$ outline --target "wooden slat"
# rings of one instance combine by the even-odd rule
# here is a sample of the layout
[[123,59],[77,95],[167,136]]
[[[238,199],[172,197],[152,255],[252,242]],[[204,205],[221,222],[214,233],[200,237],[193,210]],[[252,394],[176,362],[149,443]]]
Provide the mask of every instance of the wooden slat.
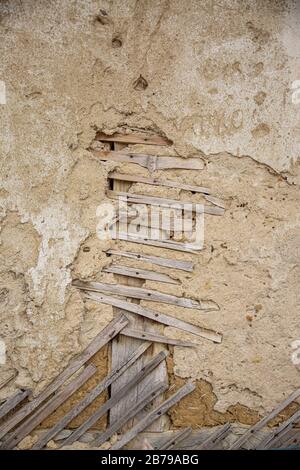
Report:
[[120,163],[134,163],[146,168],[151,172],[158,170],[169,169],[201,170],[204,168],[204,164],[201,159],[193,158],[183,158],[172,156],[173,157],[163,156],[157,156],[144,154],[119,152],[115,151],[105,151],[91,150],[93,155],[101,160],[108,161],[112,161]]
[[78,428],[64,441],[63,445],[68,445],[74,442],[89,429],[115,404],[125,395],[138,383],[148,374],[158,366],[161,362],[165,360],[168,354],[164,350],[156,356],[147,363],[129,382],[117,392],[107,401],[87,420]]
[[96,336],[85,350],[71,361],[65,370],[60,373],[56,379],[51,383],[34,399],[25,405],[0,427],[0,439],[5,435],[21,421],[31,413],[54,392],[68,379],[76,372],[100,349],[121,331],[129,322],[125,315],[123,315],[115,319]]
[[157,419],[163,414],[167,412],[167,411],[184,397],[195,389],[195,385],[193,383],[189,382],[181,388],[174,394],[153,410],[149,413],[131,429],[125,433],[117,443],[111,447],[111,450],[117,450],[121,449],[133,439],[141,432],[148,427],[151,423]]
[[15,392],[12,396],[8,398],[5,402],[0,408],[0,419],[1,419],[12,410],[20,403],[26,398],[30,396],[31,394],[31,390],[27,389],[28,390],[19,390]]
[[160,248],[174,250],[189,253],[197,254],[197,251],[202,250],[204,246],[197,246],[194,244],[175,242],[171,240],[164,241],[160,239],[160,241],[148,238],[139,237],[132,234],[129,235],[127,232],[119,232],[116,235],[112,234],[111,238],[114,240],[123,240],[132,243],[137,243],[145,245],[158,247]]
[[276,429],[272,432],[267,435],[255,448],[255,449],[259,450],[268,449],[272,447],[276,447],[277,443],[281,441],[284,437],[293,427],[300,419],[300,411],[298,411],[291,416],[291,417],[286,420]]
[[185,184],[179,183],[177,181],[167,180],[163,180],[155,178],[146,178],[138,175],[134,175],[124,174],[116,172],[109,173],[109,179],[115,179],[123,181],[128,181],[134,183],[142,183],[157,186],[163,186],[167,187],[176,188],[192,192],[207,194],[207,196],[211,192],[208,188]]
[[205,195],[205,199],[209,202],[210,202],[215,205],[224,209],[226,208],[225,202],[219,198],[209,195]]
[[250,428],[231,445],[230,449],[238,449],[252,436],[254,432],[256,432],[261,429],[268,424],[271,420],[291,403],[297,399],[300,395],[300,388],[299,388],[280,404],[268,415],[261,420]]
[[0,382],[0,391],[3,388],[14,379],[17,375],[17,371],[15,369],[10,375]]
[[52,413],[71,396],[85,383],[94,375],[97,369],[93,364],[89,364],[79,376],[74,379],[61,390],[59,391],[47,402],[31,416],[26,420],[5,440],[0,449],[12,449],[24,438],[32,431],[47,417]]
[[199,213],[203,213],[211,215],[215,215],[220,216],[224,214],[224,209],[221,207],[216,207],[204,205],[200,203],[193,203],[195,202],[177,200],[158,197],[148,196],[125,192],[108,190],[106,192],[108,196],[112,199],[120,199],[125,201],[128,203],[140,203],[167,208],[179,210],[183,210],[187,213],[192,212]]
[[106,389],[119,377],[148,349],[152,343],[143,342],[131,355],[130,357],[124,360],[117,369],[112,370],[112,372],[106,376],[104,380],[102,381],[92,390],[78,403],[62,418],[34,445],[33,449],[35,450],[43,448],[47,443],[47,442],[53,438],[63,429],[88,406]]
[[298,432],[292,434],[294,435],[289,436],[288,439],[284,440],[284,442],[281,442],[279,448],[288,448],[291,446],[299,444],[300,438],[300,431]]
[[190,261],[172,259],[148,255],[141,253],[131,252],[127,252],[116,250],[111,249],[106,251],[106,254],[111,255],[119,256],[143,261],[169,268],[183,270],[183,271],[192,272],[194,267],[194,263]]
[[125,144],[143,144],[163,146],[168,146],[172,145],[172,141],[163,136],[143,133],[133,133],[135,132],[129,134],[115,133],[111,135],[106,134],[102,132],[98,132],[96,135],[96,140],[107,142],[113,142]]
[[151,402],[156,398],[167,390],[168,386],[165,384],[158,383],[156,384],[154,383],[152,388],[144,393],[139,398],[135,406],[130,409],[122,416],[104,431],[104,433],[97,437],[93,443],[93,447],[98,447],[105,442],[115,433],[124,426],[127,422],[133,418],[141,411]]
[[172,284],[179,284],[179,281],[171,278],[169,275],[160,273],[154,271],[143,269],[135,268],[119,265],[112,265],[103,268],[102,271],[104,272],[122,275],[123,276],[127,276],[141,279]]
[[195,343],[173,339],[166,337],[166,336],[153,333],[145,331],[146,330],[140,330],[129,328],[125,328],[122,332],[121,334],[126,336],[148,341],[160,343],[172,345],[180,347],[195,347],[198,345]]
[[176,433],[175,436],[172,436],[157,449],[159,450],[170,450],[178,447],[192,432],[192,428],[188,427],[181,430]]
[[218,445],[229,433],[231,429],[230,423],[226,423],[220,428],[215,431],[199,446],[199,450],[207,450],[212,449]]
[[136,287],[127,286],[115,284],[109,284],[97,282],[88,282],[76,280],[71,284],[78,288],[85,291],[90,291],[104,293],[150,301],[169,304],[179,306],[185,308],[189,308],[208,311],[218,311],[219,309],[218,305],[212,301],[199,301],[183,297],[179,297],[169,294],[162,293],[158,291]]
[[138,315],[143,316],[157,322],[189,332],[217,343],[222,342],[222,335],[214,331],[202,327],[196,326],[184,321],[156,311],[125,301],[116,298],[111,296],[107,296],[103,294],[88,292],[86,294],[86,298],[102,303],[115,306],[126,311],[132,312]]
[[[144,388],[149,388],[155,382],[164,382],[168,383],[167,365],[163,362],[134,387],[110,409],[109,416],[109,421],[111,425],[116,421],[135,405]],[[118,338],[112,341],[111,352],[111,357],[112,367],[117,367],[120,363],[121,359],[130,355],[132,350],[140,344],[140,340],[132,337],[119,336]],[[162,345],[154,344],[152,349],[147,351],[130,369],[126,375],[121,377],[112,384],[111,389],[111,397],[118,393],[119,389],[126,385],[126,381],[133,379],[136,374],[139,373],[149,359],[161,349]],[[144,330],[153,331],[157,333],[161,333],[162,326],[143,317],[128,313],[132,327]],[[143,283],[142,279],[121,276],[117,276],[117,280],[122,284],[129,285],[133,287],[141,287]],[[128,191],[130,183],[122,181],[113,181],[113,189],[119,191]],[[163,429],[164,423],[163,419],[157,421],[154,430],[159,431]],[[139,413],[133,420],[128,422],[123,430],[133,425],[135,420],[141,418]],[[115,150],[122,150],[122,144],[114,144]],[[153,406],[162,399],[159,397],[154,400]],[[132,299],[132,302],[138,304],[139,300]],[[120,222],[119,228],[123,226]]]
[[[165,218],[160,207],[156,205],[157,209],[155,214],[151,205],[151,212],[149,207],[143,208],[143,211],[139,210],[140,204],[134,204],[134,203],[128,206],[126,211],[120,210],[117,217],[113,220],[110,226],[111,227],[118,222],[126,222],[128,225],[128,233],[131,234],[130,228],[134,226],[139,227],[146,227],[149,229],[159,229],[166,234],[168,238],[170,236],[170,232],[174,232],[174,234],[184,236],[182,215],[180,212],[179,216],[174,216],[172,209],[166,209],[169,213]],[[191,218],[190,223],[191,227],[193,227],[193,222]],[[137,229],[134,229],[133,234],[136,234]],[[167,237],[165,241],[169,241]]]

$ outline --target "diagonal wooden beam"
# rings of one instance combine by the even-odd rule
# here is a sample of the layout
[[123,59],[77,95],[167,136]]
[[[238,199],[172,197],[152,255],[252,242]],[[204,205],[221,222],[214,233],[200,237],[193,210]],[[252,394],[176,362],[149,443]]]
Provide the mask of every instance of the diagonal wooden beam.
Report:
[[31,416],[26,420],[11,434],[8,437],[1,446],[0,449],[12,449],[24,438],[32,431],[47,417],[52,413],[71,396],[96,373],[96,368],[92,363],[85,368],[81,374],[74,379],[61,390],[59,391],[47,402]]
[[255,447],[256,450],[263,450],[276,447],[277,443],[281,441],[300,419],[300,410],[299,410],[280,425],[274,431],[270,433],[257,445]]
[[142,419],[131,429],[125,433],[117,443],[111,447],[111,450],[117,450],[121,449],[133,439],[141,432],[154,422],[155,420],[159,418],[184,397],[195,389],[195,385],[193,383],[189,382],[181,388],[174,394],[153,410],[149,413]]
[[151,345],[151,343],[143,342],[138,348],[134,350],[130,357],[123,361],[118,368],[114,369],[111,373],[106,376],[104,380],[95,387],[78,403],[57,423],[33,446],[33,450],[41,449],[54,437],[85,409],[106,389],[119,377],[148,349]]
[[300,387],[275,408],[272,412],[257,423],[251,427],[231,445],[230,449],[238,449],[256,432],[264,427],[278,414],[283,410],[291,403],[297,399],[300,395]]
[[54,393],[60,386],[76,372],[100,349],[119,333],[129,322],[129,321],[124,314],[114,320],[97,335],[85,350],[71,361],[65,370],[60,373],[39,395],[20,409],[8,420],[0,427],[0,439],[4,436],[20,422],[30,414],[42,403]]
[[170,450],[178,447],[192,432],[192,428],[188,427],[181,430],[176,433],[175,436],[171,436],[170,438],[157,448],[157,450]]
[[15,392],[12,396],[8,398],[5,402],[0,408],[0,419],[1,419],[12,410],[26,398],[30,396],[31,394],[31,390],[27,389],[28,390],[19,390]]
[[146,390],[138,400],[135,406],[127,411],[127,412],[112,424],[93,442],[93,447],[98,447],[105,442],[115,433],[124,426],[127,422],[133,418],[139,413],[151,402],[156,399],[159,395],[163,393],[167,390],[168,386],[167,384],[161,383],[156,384],[154,383],[152,388],[148,391]]
[[76,280],[71,284],[82,290],[95,292],[106,293],[125,297],[129,297],[137,299],[174,305],[185,308],[189,308],[208,311],[215,311],[219,310],[219,306],[212,300],[207,301],[199,300],[183,297],[179,297],[154,290],[116,284],[110,284],[98,282],[91,282]]
[[112,296],[105,296],[107,295],[91,292],[86,293],[86,298],[102,303],[114,306],[125,311],[131,312],[157,322],[180,329],[212,341],[218,343],[222,342],[222,335],[212,330],[197,326],[171,316],[134,304],[130,302],[124,301]]
[[138,383],[148,374],[158,366],[161,362],[165,360],[168,354],[164,351],[162,351],[145,365],[136,375],[133,379],[132,379],[122,388],[116,393],[107,401],[87,420],[68,437],[63,443],[64,446],[72,444],[74,442],[96,423],[101,417],[125,395]]
[[198,448],[198,450],[207,450],[215,448],[229,433],[231,431],[231,427],[230,423],[226,423],[218,429],[211,434]]

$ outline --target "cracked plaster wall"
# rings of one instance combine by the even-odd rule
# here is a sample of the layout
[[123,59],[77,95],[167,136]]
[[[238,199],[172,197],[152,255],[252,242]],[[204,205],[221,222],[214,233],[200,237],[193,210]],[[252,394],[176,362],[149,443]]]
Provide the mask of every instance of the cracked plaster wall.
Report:
[[[6,359],[0,361],[0,377],[4,379],[14,369],[18,371],[17,379],[1,392],[4,397],[20,386],[31,386],[37,392],[113,318],[111,308],[83,301],[81,295],[69,286],[72,277],[114,280],[113,276],[100,274],[101,267],[110,262],[102,250],[117,245],[98,241],[96,234],[96,208],[104,200],[107,173],[118,165],[98,162],[88,150],[98,128],[111,132],[125,127],[150,129],[166,135],[174,142],[173,147],[160,152],[200,158],[206,163],[203,171],[164,171],[155,174],[211,188],[213,194],[226,199],[227,211],[223,217],[205,217],[205,250],[197,256],[194,274],[171,273],[182,280],[181,294],[193,297],[214,299],[220,306],[220,311],[207,314],[161,305],[160,310],[221,331],[225,339],[220,346],[202,340],[194,351],[177,348],[173,349],[173,374],[179,379],[192,377],[205,387],[197,404],[208,395],[213,413],[225,413],[231,406],[239,406],[253,417],[270,409],[299,385],[299,370],[291,361],[291,343],[299,337],[300,226],[299,213],[299,140],[300,106],[292,103],[292,82],[300,78],[300,3],[296,1],[228,0],[181,1],[175,0],[51,1],[10,1],[0,3],[0,78],[6,84],[6,104],[0,104],[1,207],[0,284],[0,339]],[[177,294],[179,288],[147,282],[146,286]],[[147,171],[133,165],[123,165],[122,169],[148,176]],[[104,353],[103,361],[98,361],[99,374],[105,375],[107,364]],[[168,327],[164,332],[178,338],[188,336]],[[180,196],[177,190],[164,188],[165,197]],[[162,251],[145,246],[144,253],[167,255]],[[137,185],[135,191],[154,193],[153,188]],[[198,420],[195,425],[215,423],[214,415],[211,419]],[[233,418],[247,423],[242,412]],[[142,248],[136,245],[129,248],[138,251]]]

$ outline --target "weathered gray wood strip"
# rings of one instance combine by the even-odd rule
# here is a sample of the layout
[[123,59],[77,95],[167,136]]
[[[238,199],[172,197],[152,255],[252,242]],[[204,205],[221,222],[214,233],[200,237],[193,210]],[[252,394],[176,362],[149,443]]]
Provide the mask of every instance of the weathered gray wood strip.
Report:
[[179,284],[179,281],[172,278],[168,275],[149,270],[129,267],[125,266],[117,265],[113,265],[102,268],[103,273],[104,272],[122,275],[136,278],[144,280],[148,280],[172,284]]
[[162,351],[152,359],[123,387],[117,392],[107,401],[87,420],[78,428],[64,441],[63,445],[68,445],[74,442],[83,434],[89,429],[113,406],[133,387],[144,377],[158,366],[167,356],[167,352]]
[[96,135],[96,140],[107,142],[111,142],[123,144],[140,144],[149,145],[168,146],[172,145],[172,141],[163,136],[157,134],[135,133],[126,134],[120,133],[115,133],[111,135],[106,134],[102,132],[98,132]]
[[0,382],[0,391],[3,388],[14,379],[17,375],[17,371],[15,370],[10,374],[5,379]]
[[108,190],[107,193],[108,196],[113,199],[126,198],[126,202],[131,203],[140,203],[169,208],[181,210],[188,212],[203,213],[211,215],[217,215],[219,216],[224,214],[224,210],[222,207],[214,206],[206,206],[200,203],[194,203],[189,201],[185,201],[142,195],[131,193],[114,191]]
[[211,434],[203,443],[199,445],[199,450],[207,450],[212,449],[218,445],[229,433],[231,429],[230,423],[226,423],[218,429]]
[[112,240],[123,240],[127,242],[141,244],[145,245],[158,247],[160,248],[174,250],[189,253],[197,254],[197,252],[203,249],[202,245],[197,246],[196,244],[183,243],[170,240],[165,241],[163,240],[156,240],[148,238],[144,238],[136,236],[132,234],[128,234],[127,232],[121,232],[119,231],[116,235],[112,233]]
[[208,188],[185,184],[179,183],[177,181],[167,180],[162,180],[155,178],[146,178],[138,175],[134,175],[124,174],[116,172],[109,173],[109,179],[115,179],[123,181],[128,181],[134,183],[141,183],[158,186],[164,186],[188,191],[193,192],[208,194],[210,194],[210,190]]
[[72,360],[71,361],[65,370],[60,373],[53,382],[48,385],[37,397],[25,405],[0,427],[0,439],[5,435],[21,421],[27,417],[31,413],[77,371],[100,349],[121,331],[129,322],[125,315],[123,315],[115,319],[96,336],[85,350]]
[[291,417],[286,420],[280,425],[272,432],[267,435],[255,448],[256,450],[268,449],[271,447],[276,447],[277,443],[281,440],[300,419],[300,411],[295,412]]
[[183,271],[192,272],[194,267],[194,263],[190,261],[172,259],[148,255],[142,254],[144,253],[128,252],[111,249],[106,251],[106,254],[129,258],[130,259],[134,259],[143,261],[169,268],[183,270]]
[[89,364],[79,376],[74,379],[62,389],[59,391],[47,402],[31,416],[26,420],[5,440],[0,449],[12,449],[25,437],[32,431],[47,417],[52,413],[71,396],[96,373],[96,368],[93,364]]
[[116,450],[121,449],[128,443],[137,436],[137,434],[141,432],[146,428],[154,421],[160,417],[161,415],[165,413],[173,406],[184,397],[195,389],[195,384],[188,382],[174,394],[153,410],[149,413],[131,429],[125,433],[117,443],[111,447],[111,450]]
[[47,432],[33,447],[34,450],[41,449],[54,437],[85,409],[108,387],[119,377],[150,347],[151,343],[144,342],[124,361],[120,365],[119,367],[115,369],[100,383],[93,389],[76,405]]
[[182,441],[183,441],[192,433],[192,429],[193,428],[189,427],[183,429],[179,431],[173,436],[172,436],[157,449],[159,450],[170,450],[178,447]]
[[120,429],[130,420],[136,416],[136,414],[143,410],[144,408],[158,396],[166,391],[169,386],[163,383],[154,384],[150,392],[146,391],[138,401],[134,407],[128,410],[126,414],[122,416],[109,427],[104,433],[97,437],[93,443],[93,446],[98,447],[105,442],[116,432]]
[[183,297],[178,297],[173,295],[162,293],[158,291],[136,287],[127,286],[116,284],[110,284],[98,282],[91,282],[76,280],[71,283],[76,287],[82,290],[104,293],[121,296],[134,298],[142,300],[146,300],[154,302],[165,303],[182,307],[208,311],[216,311],[220,309],[214,301],[201,301]]
[[1,419],[12,410],[26,398],[30,396],[31,394],[31,390],[27,389],[25,390],[19,390],[15,392],[12,396],[8,398],[5,402],[0,408],[0,419]]
[[294,445],[298,445],[300,441],[300,431],[298,432],[296,432],[291,435],[289,435],[287,439],[280,442],[279,448],[288,448],[293,446]]
[[[151,214],[147,208],[143,208],[142,212],[138,210],[140,203],[130,205],[129,210],[125,211],[120,210],[118,215],[114,221],[113,219],[111,226],[117,223],[127,223],[128,231],[129,234],[136,234],[140,227],[144,227],[143,233],[146,233],[154,229],[158,229],[163,233],[164,231],[168,237],[170,232],[174,232],[174,234],[183,235],[183,221],[181,217],[177,218],[171,212],[166,218],[160,213],[160,209],[157,205],[157,211],[155,214],[152,207]],[[191,219],[191,231],[193,227],[193,222]],[[164,239],[168,241],[168,238]]]
[[205,195],[205,199],[215,205],[224,209],[226,208],[225,202],[221,199],[210,195]]
[[114,161],[122,163],[132,163],[137,164],[148,169],[150,172],[158,170],[169,169],[203,170],[204,164],[201,159],[193,158],[183,158],[177,157],[159,156],[135,153],[126,153],[123,151],[107,151],[91,150],[93,155],[101,160],[108,161]]
[[257,423],[250,428],[231,445],[230,449],[239,449],[253,434],[255,432],[261,429],[278,414],[284,409],[291,403],[297,399],[300,395],[300,388],[294,392],[286,399],[275,408],[272,412]]
[[122,330],[121,334],[123,335],[148,341],[161,343],[165,344],[169,344],[174,346],[185,347],[195,347],[198,345],[195,343],[169,338],[165,336],[149,332],[144,330],[140,330],[126,327]]
[[157,312],[153,310],[125,301],[118,299],[114,297],[92,292],[86,292],[86,298],[102,303],[115,306],[116,307],[142,316],[166,325],[170,326],[189,332],[217,343],[222,342],[222,336],[221,334],[205,328],[193,325],[189,323],[171,316]]

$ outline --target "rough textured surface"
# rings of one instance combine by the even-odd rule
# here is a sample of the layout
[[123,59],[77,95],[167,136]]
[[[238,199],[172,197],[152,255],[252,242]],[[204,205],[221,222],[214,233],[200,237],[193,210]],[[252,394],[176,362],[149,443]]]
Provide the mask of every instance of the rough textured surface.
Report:
[[[80,294],[70,287],[72,277],[113,279],[112,275],[100,275],[101,267],[110,262],[102,252],[107,247],[129,248],[125,243],[100,242],[96,236],[96,208],[105,199],[106,174],[118,165],[99,162],[88,150],[98,128],[107,132],[124,129],[152,129],[172,139],[174,146],[160,152],[200,158],[206,163],[203,171],[167,171],[154,174],[211,188],[214,195],[225,198],[228,209],[224,217],[205,217],[205,251],[195,258],[196,268],[194,274],[172,273],[182,280],[181,294],[216,300],[221,311],[207,314],[162,305],[160,310],[224,332],[224,342],[217,346],[203,340],[195,350],[174,349],[174,373],[179,379],[190,377],[197,379],[208,396],[215,415],[240,407],[233,419],[249,423],[274,406],[299,385],[299,371],[291,360],[291,343],[300,338],[298,319],[300,270],[299,173],[299,121],[300,105],[292,104],[292,82],[300,78],[299,27],[300,12],[298,1],[226,0],[213,1],[143,0],[22,2],[12,0],[0,2],[1,59],[0,78],[6,85],[6,104],[0,105],[1,155],[0,335],[1,345],[0,380],[16,369],[19,375],[1,393],[0,398],[10,394],[18,386],[31,386],[37,393],[104,327],[112,316],[111,307],[84,303]],[[148,175],[147,171],[131,165],[121,165],[122,170]],[[144,253],[166,255],[166,251],[144,247]],[[163,195],[172,197],[179,194],[177,190],[164,188]],[[178,287],[161,285],[161,291],[177,293]],[[165,333],[178,337],[186,336],[166,328]],[[201,408],[202,394],[200,390],[195,406]],[[104,358],[98,373],[103,374],[107,366]],[[206,424],[216,424],[213,415]],[[159,149],[139,147],[150,152]],[[146,286],[158,287],[147,281]]]

